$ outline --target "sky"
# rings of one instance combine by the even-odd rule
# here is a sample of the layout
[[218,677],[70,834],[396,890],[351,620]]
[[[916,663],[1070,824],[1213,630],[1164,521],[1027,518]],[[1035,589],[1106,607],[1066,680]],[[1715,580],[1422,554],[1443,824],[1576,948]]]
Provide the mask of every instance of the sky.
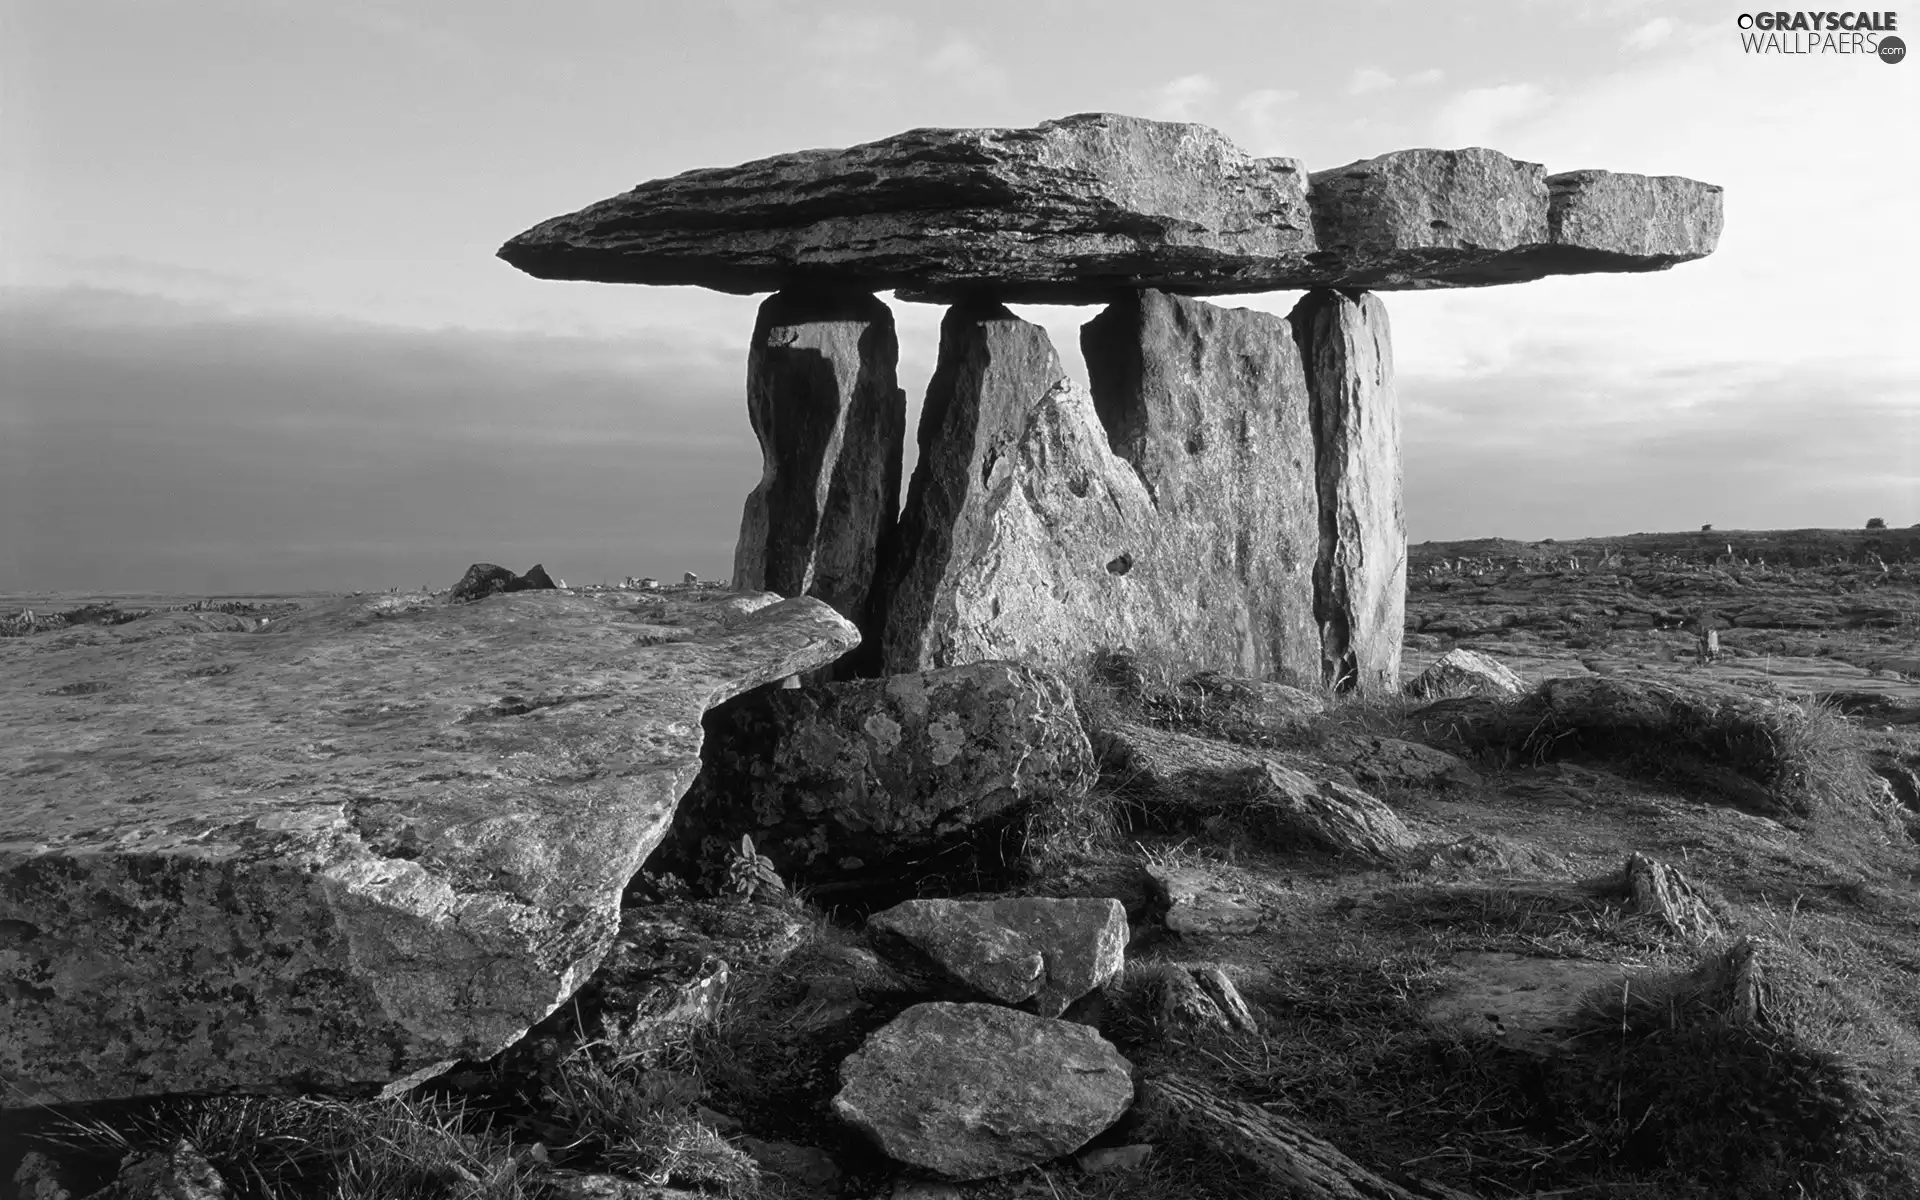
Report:
[[[781,0],[0,0],[0,590],[223,593],[449,586],[471,561],[546,568],[575,584],[638,575],[724,577],[760,456],[745,416],[745,352],[759,299],[703,291],[534,280],[493,257],[501,242],[531,225],[657,177],[804,148],[853,145],[919,126],[1022,126],[1086,110],[1203,122],[1257,155],[1291,155],[1315,171],[1398,149],[1485,145],[1558,171],[1591,167],[1698,178],[1726,188],[1726,230],[1715,256],[1658,274],[1560,277],[1519,286],[1388,294],[1401,407],[1409,539],[1573,537],[1692,528],[1852,527],[1920,522],[1920,243],[1910,211],[1920,190],[1920,66],[1857,55],[1744,53],[1734,4],[1583,0],[1136,2],[804,3]],[[911,431],[937,346],[938,307],[895,301]],[[1084,381],[1076,333],[1093,308],[1014,306],[1048,328],[1071,373]],[[1285,313],[1296,294],[1217,298],[1215,302]],[[1918,10],[1897,15],[1907,38],[1920,36]]]

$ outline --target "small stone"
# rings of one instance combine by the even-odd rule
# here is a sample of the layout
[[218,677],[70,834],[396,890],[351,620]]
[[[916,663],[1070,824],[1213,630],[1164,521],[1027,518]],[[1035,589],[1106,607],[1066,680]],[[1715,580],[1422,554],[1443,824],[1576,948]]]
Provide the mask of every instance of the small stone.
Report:
[[1168,908],[1164,922],[1168,931],[1180,934],[1215,936],[1251,932],[1265,922],[1265,911],[1242,890],[1231,887],[1203,868],[1149,865],[1148,872],[1156,890]]
[[683,574],[683,583],[689,585],[697,585],[700,581],[699,576],[695,573],[690,571]]
[[1623,871],[1631,907],[1637,912],[1655,918],[1675,933],[1697,940],[1707,940],[1723,932],[1721,922],[1704,900],[1677,869],[1636,852],[1628,858]]
[[1525,681],[1497,660],[1480,652],[1464,648],[1454,648],[1443,655],[1406,686],[1407,694],[1417,697],[1436,698],[1469,695],[1500,697],[1517,696],[1526,689]]
[[1229,1027],[1242,1032],[1258,1033],[1258,1020],[1231,979],[1216,964],[1190,968],[1190,973],[1221,1014]]

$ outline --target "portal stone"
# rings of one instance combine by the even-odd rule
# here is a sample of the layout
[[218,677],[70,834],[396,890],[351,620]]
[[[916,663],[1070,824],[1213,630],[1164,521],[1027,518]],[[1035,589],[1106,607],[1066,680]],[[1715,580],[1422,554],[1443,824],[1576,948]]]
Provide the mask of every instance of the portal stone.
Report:
[[748,407],[751,424],[763,450],[763,476],[746,501],[735,557],[734,588],[748,591],[769,590],[785,596],[813,595],[864,628],[879,544],[890,534],[898,511],[906,400],[895,379],[898,350],[891,311],[872,295],[780,292],[761,304],[748,360]]
[[1384,305],[1369,293],[1356,296],[1325,290],[1309,293],[1289,315],[1301,346],[1312,397],[1319,497],[1320,551],[1313,578],[1323,676],[1341,689],[1379,690],[1397,688],[1404,619],[1406,554],[1398,409],[1394,390],[1390,333]]

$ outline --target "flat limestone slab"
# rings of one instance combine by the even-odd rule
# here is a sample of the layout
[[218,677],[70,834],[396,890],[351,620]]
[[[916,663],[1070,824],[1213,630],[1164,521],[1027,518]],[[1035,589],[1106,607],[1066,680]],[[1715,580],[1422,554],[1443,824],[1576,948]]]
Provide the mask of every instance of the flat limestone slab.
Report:
[[664,833],[699,764],[703,712],[736,693],[830,662],[858,643],[857,632],[820,600],[760,594],[527,591],[454,606],[422,594],[340,599],[243,632],[164,619],[0,641],[0,953],[0,1105],[76,1101],[168,1092],[306,1086],[368,1091],[496,1052],[568,997],[601,960],[617,929],[619,893]]
[[540,278],[702,286],[742,294],[801,288],[899,292],[902,299],[953,302],[974,298],[1037,303],[1099,303],[1140,287],[1198,296],[1331,287],[1390,290],[1501,284],[1569,273],[1658,270],[1713,252],[1722,226],[1721,188],[1691,180],[1583,170],[1556,175],[1488,149],[1402,151],[1308,175],[1296,158],[1253,158],[1210,127],[1093,112],[1051,120],[1029,129],[918,129],[843,150],[809,150],[642,183],[630,191],[535,226],[506,242],[498,256]]

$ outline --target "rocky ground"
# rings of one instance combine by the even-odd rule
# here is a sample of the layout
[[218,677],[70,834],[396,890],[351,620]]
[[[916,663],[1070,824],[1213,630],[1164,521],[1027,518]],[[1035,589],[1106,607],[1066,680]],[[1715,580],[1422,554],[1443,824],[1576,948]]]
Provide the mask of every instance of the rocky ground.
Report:
[[[1050,1197],[1920,1197],[1920,844],[1920,530],[1850,535],[1707,534],[1569,543],[1463,543],[1414,547],[1409,570],[1405,679],[1464,647],[1512,671],[1517,691],[1475,665],[1429,695],[1332,699],[1117,655],[1070,683],[1094,761],[1047,769],[1098,772],[1091,791],[1020,811],[911,875],[806,869],[773,844],[733,846],[705,872],[662,856],[631,887],[617,945],[580,996],[495,1060],[470,1063],[393,1101],[219,1097],[35,1115],[0,1152],[22,1196],[90,1195],[129,1161],[115,1195],[664,1197],[676,1193],[984,1200]],[[1706,606],[1720,618],[1721,661],[1698,663],[1690,626]],[[876,699],[857,711],[937,743]]]

